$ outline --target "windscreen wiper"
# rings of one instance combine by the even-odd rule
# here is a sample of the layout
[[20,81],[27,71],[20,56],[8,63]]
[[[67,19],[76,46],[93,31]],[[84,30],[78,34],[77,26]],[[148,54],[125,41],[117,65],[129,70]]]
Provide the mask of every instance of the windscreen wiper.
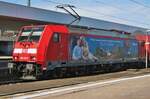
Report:
[[27,41],[31,42],[31,40],[30,40],[32,35],[34,31],[32,30],[28,37]]

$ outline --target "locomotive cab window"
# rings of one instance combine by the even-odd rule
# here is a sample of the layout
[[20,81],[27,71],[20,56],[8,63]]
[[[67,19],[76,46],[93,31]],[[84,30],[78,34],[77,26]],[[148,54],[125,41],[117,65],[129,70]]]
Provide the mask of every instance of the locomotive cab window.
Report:
[[55,32],[53,36],[53,41],[57,43],[58,42],[60,42],[60,33]]
[[20,34],[18,41],[22,42],[25,41],[31,41],[38,42],[44,30],[44,26],[39,26],[41,27],[24,27],[21,32],[21,36]]

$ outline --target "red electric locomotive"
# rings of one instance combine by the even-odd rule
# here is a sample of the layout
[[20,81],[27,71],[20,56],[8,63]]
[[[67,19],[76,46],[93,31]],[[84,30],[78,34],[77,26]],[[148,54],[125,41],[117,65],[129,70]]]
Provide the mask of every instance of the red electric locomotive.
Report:
[[[20,77],[29,79],[30,78],[35,78],[35,79],[44,75],[47,74],[51,73],[59,69],[60,71],[64,70],[65,72],[70,69],[71,73],[72,73],[79,69],[79,68],[84,71],[86,67],[86,71],[90,72],[95,69],[96,70],[102,69],[99,67],[107,67],[112,66],[112,63],[115,69],[115,66],[122,66],[122,64],[126,64],[139,62],[139,58],[141,60],[143,56],[140,55],[139,44],[139,43],[135,38],[131,38],[129,34],[113,31],[103,30],[99,30],[87,31],[83,33],[79,32],[73,33],[70,32],[69,28],[63,25],[38,25],[36,26],[24,26],[18,36],[15,43],[13,53],[13,62],[9,63],[8,66],[12,71],[18,73]],[[57,72],[58,75],[61,72]]]
[[[52,62],[61,61],[67,61],[69,60],[68,49],[68,32],[67,27],[63,26],[55,25],[42,25],[38,26],[26,26],[22,28],[20,33],[19,33],[18,37],[14,46],[13,55],[13,63],[9,63],[8,66],[14,68],[12,69],[20,73],[20,76],[24,77],[29,76],[34,76],[41,75],[42,71],[48,70],[47,69],[48,67],[46,66],[50,63],[47,62],[54,61]],[[59,32],[60,34],[61,32],[61,38],[60,36]]]

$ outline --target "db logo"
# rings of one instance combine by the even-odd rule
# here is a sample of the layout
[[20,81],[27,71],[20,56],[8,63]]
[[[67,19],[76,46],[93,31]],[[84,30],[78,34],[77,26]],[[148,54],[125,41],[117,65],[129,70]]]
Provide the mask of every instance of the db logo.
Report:
[[23,49],[22,51],[23,53],[27,53],[27,49]]

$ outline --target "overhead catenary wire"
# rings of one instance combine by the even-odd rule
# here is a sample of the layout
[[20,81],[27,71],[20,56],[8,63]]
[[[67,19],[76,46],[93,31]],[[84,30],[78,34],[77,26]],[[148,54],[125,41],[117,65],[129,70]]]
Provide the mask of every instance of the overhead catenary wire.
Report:
[[[99,15],[107,17],[109,17],[122,20],[128,22],[132,22],[138,24],[146,25],[150,25],[150,24],[143,22],[129,19],[124,18],[117,16],[107,14],[100,12],[98,12],[98,11],[85,8],[79,7],[75,7],[80,10],[85,11]],[[55,4],[65,4],[63,3],[50,0],[45,0],[48,2]]]
[[146,8],[150,8],[150,6],[144,4],[138,1],[134,0],[128,0],[138,5],[142,6]]
[[64,4],[64,3],[53,1],[49,0],[45,0],[45,1],[55,4]]
[[126,9],[118,7],[118,6],[111,5],[99,0],[91,0],[93,3],[95,1],[96,4],[100,4],[111,7],[112,8],[118,9],[116,10],[126,11]]
[[[109,7],[114,8],[118,10],[123,11],[129,13],[133,14],[132,15],[136,14],[140,14],[139,11],[135,12],[136,11],[132,12],[134,11],[129,11],[125,8],[112,5],[104,2],[105,1],[95,0],[91,0],[93,3],[95,1],[96,4],[99,4],[104,5]],[[139,9],[138,8],[138,10],[139,10]],[[142,15],[143,15],[143,14],[142,13]]]

